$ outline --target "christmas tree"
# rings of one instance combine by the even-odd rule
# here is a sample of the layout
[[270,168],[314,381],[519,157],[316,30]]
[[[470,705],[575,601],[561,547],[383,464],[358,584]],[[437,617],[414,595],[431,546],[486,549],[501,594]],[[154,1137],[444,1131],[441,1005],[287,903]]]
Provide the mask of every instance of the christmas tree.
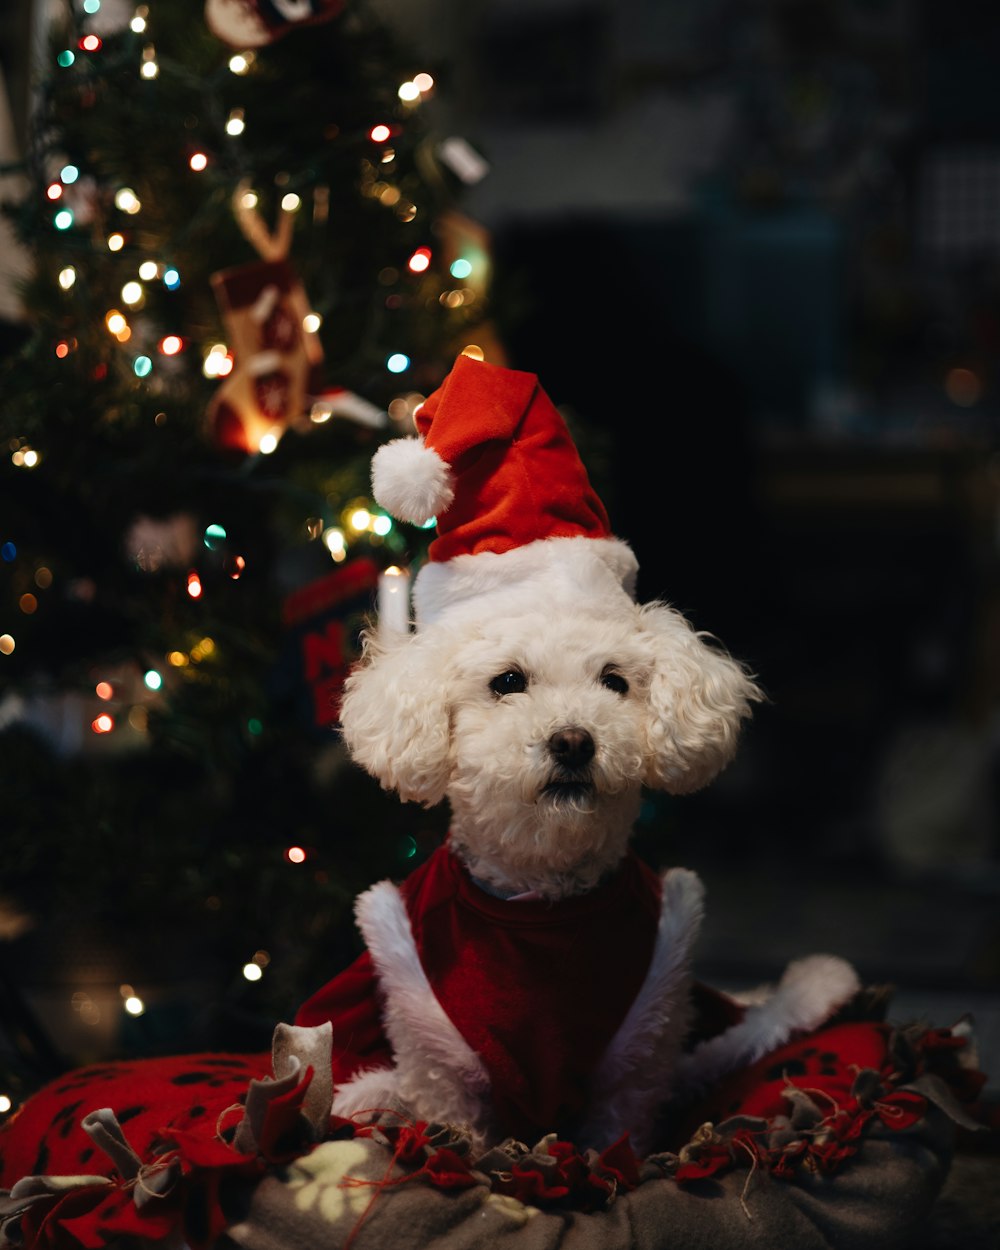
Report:
[[488,324],[489,240],[459,211],[463,188],[482,174],[483,160],[465,139],[437,128],[434,110],[448,83],[414,60],[363,2],[296,6],[184,0],[130,6],[85,0],[52,28],[23,167],[29,191],[5,210],[32,259],[22,332],[0,389],[0,757],[3,775],[3,869],[0,886],[0,1092],[15,1102],[56,1070],[94,1059],[202,1048],[267,1049],[273,1025],[356,952],[352,897],[379,875],[401,875],[441,837],[440,816],[398,804],[347,761],[336,732],[337,694],[363,627],[421,559],[428,533],[395,525],[369,500],[369,458],[382,440],[412,431],[412,412],[464,349],[503,363]]

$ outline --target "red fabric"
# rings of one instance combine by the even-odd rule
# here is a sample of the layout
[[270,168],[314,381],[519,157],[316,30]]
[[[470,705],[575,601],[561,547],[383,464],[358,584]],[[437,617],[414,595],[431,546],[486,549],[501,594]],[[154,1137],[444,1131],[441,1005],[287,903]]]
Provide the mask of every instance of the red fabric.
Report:
[[[480,890],[447,847],[440,847],[402,886],[420,959],[441,1007],[483,1062],[490,1076],[493,1109],[500,1127],[526,1143],[553,1131],[571,1139],[586,1101],[589,1077],[642,985],[652,954],[659,914],[660,883],[655,874],[632,853],[612,880],[587,895],[558,902],[495,899]],[[343,1082],[361,1067],[386,1063],[389,1049],[375,1026],[378,994],[369,957],[365,955],[306,1002],[295,1018],[297,1024],[314,1025],[330,1019],[334,1027],[334,1082]]]
[[460,554],[501,553],[540,539],[577,536],[609,538],[609,523],[605,508],[594,491],[564,420],[533,374],[504,368],[461,355],[446,378],[417,411],[415,421],[426,446],[434,450],[454,471],[455,497],[448,510],[437,517],[437,536],[427,552],[431,561],[446,561]]

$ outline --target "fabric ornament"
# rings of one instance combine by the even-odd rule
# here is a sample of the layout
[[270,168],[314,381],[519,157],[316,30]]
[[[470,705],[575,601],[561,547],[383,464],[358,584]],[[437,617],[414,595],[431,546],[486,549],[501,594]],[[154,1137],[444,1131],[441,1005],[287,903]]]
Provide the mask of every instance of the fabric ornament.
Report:
[[274,233],[267,232],[257,211],[242,204],[248,188],[242,183],[234,195],[234,210],[243,231],[259,252],[262,259],[214,273],[211,281],[235,365],[211,402],[208,414],[213,440],[221,450],[244,455],[259,452],[264,437],[276,438],[305,415],[313,393],[319,389],[322,348],[317,334],[302,324],[310,309],[302,284],[288,258],[293,224],[293,214],[281,208]]
[[343,7],[342,0],[206,0],[204,15],[209,30],[219,39],[235,48],[257,48],[273,43],[294,30],[329,21],[338,15]]

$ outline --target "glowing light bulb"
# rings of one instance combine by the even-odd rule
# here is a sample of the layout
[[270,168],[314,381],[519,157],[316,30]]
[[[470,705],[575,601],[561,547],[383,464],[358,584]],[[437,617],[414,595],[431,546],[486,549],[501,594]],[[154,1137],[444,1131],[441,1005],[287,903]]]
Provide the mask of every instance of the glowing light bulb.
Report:
[[228,117],[225,128],[228,135],[235,136],[242,134],[245,129],[244,111],[240,108],[236,108],[231,111]]
[[387,358],[386,365],[389,372],[396,374],[404,372],[409,368],[411,362],[409,357],[402,353],[394,353]]
[[63,290],[69,290],[74,285],[77,276],[75,268],[71,266],[67,266],[60,271],[58,277],[58,283]]
[[171,290],[176,289],[180,284],[181,279],[179,273],[175,267],[168,267],[163,274],[163,282],[166,287]]
[[124,999],[123,1004],[124,1010],[133,1017],[141,1016],[145,1010],[145,1004],[141,998],[133,994]]
[[461,354],[477,360],[485,360],[485,353],[482,347],[476,344],[468,344],[462,350]]
[[152,360],[147,356],[141,355],[136,357],[133,363],[133,370],[137,377],[146,377],[152,372]]
[[109,332],[117,336],[127,327],[127,321],[123,314],[116,310],[110,310],[106,316],[105,321]]
[[102,43],[101,39],[96,34],[90,33],[81,38],[78,43],[78,47],[82,50],[89,52],[94,52],[100,50]]
[[401,84],[397,93],[400,100],[407,103],[412,102],[420,98],[420,90],[413,81],[408,81]]
[[346,540],[343,531],[337,527],[329,527],[322,533],[322,541],[335,559],[342,558],[346,552]]
[[243,208],[250,209],[256,207],[259,201],[259,196],[255,191],[249,190],[241,195],[240,203]]
[[424,72],[416,75],[413,80],[413,84],[421,94],[425,94],[433,88],[434,84],[434,78],[429,74]]
[[51,201],[59,200],[63,193],[63,188],[61,184],[57,183],[52,183],[47,187],[46,192],[47,198]]
[[306,333],[314,333],[318,331],[322,323],[322,319],[318,314],[311,312],[304,317],[302,323],[303,328]]
[[162,675],[154,669],[150,669],[144,675],[143,680],[146,687],[152,691],[158,691],[162,686],[163,682]]
[[112,731],[114,727],[114,719],[109,713],[102,713],[92,721],[91,727],[93,732],[100,734],[108,733]]
[[190,571],[187,576],[187,592],[190,597],[194,599],[200,598],[203,592],[203,587],[199,576],[196,571]]
[[141,203],[133,190],[128,187],[123,187],[116,192],[115,199],[116,206],[122,211],[132,215],[139,212],[141,207]]
[[15,649],[15,639],[9,633],[5,633],[0,636],[0,654],[7,655],[12,654]]
[[13,1104],[9,1096],[5,1094],[0,1094],[0,1114],[4,1114],[11,1110]]
[[74,217],[72,211],[68,209],[62,209],[56,213],[53,219],[53,223],[58,230],[67,230],[73,225]]
[[246,56],[238,53],[233,55],[228,62],[228,67],[233,74],[238,75],[242,75],[247,73],[250,67],[250,62]]
[[253,962],[249,962],[242,967],[242,974],[247,981],[254,982],[261,980],[263,972],[259,964]]
[[280,430],[273,429],[263,435],[260,440],[258,449],[261,454],[268,455],[273,453],[277,447],[281,434]]
[[390,137],[391,133],[390,127],[384,124],[378,124],[373,126],[369,133],[370,139],[375,142],[384,142]]
[[381,537],[388,535],[392,528],[392,522],[389,516],[382,514],[373,518],[370,527],[373,533]]
[[144,8],[137,11],[129,23],[130,29],[135,33],[141,33],[145,31],[146,27],[146,11]]
[[473,266],[467,258],[457,258],[450,266],[450,272],[452,276],[459,280],[465,279],[471,275]]
[[64,359],[70,354],[70,347],[68,342],[64,341],[60,341],[55,348],[55,354],[58,359]]
[[282,209],[287,212],[297,212],[301,206],[301,197],[297,194],[292,192],[283,196],[281,202]]
[[362,532],[368,529],[372,519],[370,511],[365,508],[358,508],[353,511],[349,518],[349,523],[354,530],[358,532]]
[[158,267],[155,261],[145,261],[139,266],[138,273],[139,278],[145,281],[150,281],[157,277],[158,271]]
[[108,681],[100,681],[95,688],[95,692],[99,698],[105,701],[110,700],[113,696],[114,692],[113,687]]
[[420,273],[427,270],[431,262],[432,254],[429,248],[425,247],[419,247],[411,256],[408,262],[408,268],[415,273]]
[[144,294],[142,285],[136,281],[130,281],[125,283],[121,290],[121,297],[123,301],[131,307],[137,307],[143,302]]
[[121,233],[115,232],[107,238],[107,245],[110,251],[115,252],[120,251],[124,245],[125,239]]
[[79,176],[79,168],[72,164],[66,164],[60,171],[60,179],[65,185],[70,185],[76,182]]
[[56,58],[58,65],[63,68],[67,68],[75,62],[75,55],[70,49],[65,49],[60,52]]
[[285,853],[286,858],[290,863],[299,864],[305,862],[307,855],[305,849],[299,846],[290,846]]
[[192,170],[196,172],[202,172],[207,166],[208,162],[208,158],[206,154],[202,152],[196,152],[189,158],[189,165]]
[[159,342],[159,349],[161,353],[168,356],[172,356],[177,354],[183,349],[183,341],[179,336],[173,335],[167,335]]

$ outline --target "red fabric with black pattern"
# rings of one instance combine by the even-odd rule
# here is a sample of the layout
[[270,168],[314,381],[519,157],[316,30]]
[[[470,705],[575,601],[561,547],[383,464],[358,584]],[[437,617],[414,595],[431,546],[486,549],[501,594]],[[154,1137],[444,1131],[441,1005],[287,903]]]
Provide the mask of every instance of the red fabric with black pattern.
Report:
[[92,1111],[111,1107],[132,1149],[144,1162],[159,1153],[167,1130],[194,1130],[209,1140],[215,1137],[217,1128],[234,1128],[242,1114],[228,1109],[243,1106],[250,1080],[272,1075],[271,1053],[241,1055],[214,1053],[115,1062],[81,1068],[56,1079],[33,1095],[0,1129],[0,1188],[10,1188],[19,1178],[32,1175],[112,1175],[115,1165],[80,1126],[83,1118]]

